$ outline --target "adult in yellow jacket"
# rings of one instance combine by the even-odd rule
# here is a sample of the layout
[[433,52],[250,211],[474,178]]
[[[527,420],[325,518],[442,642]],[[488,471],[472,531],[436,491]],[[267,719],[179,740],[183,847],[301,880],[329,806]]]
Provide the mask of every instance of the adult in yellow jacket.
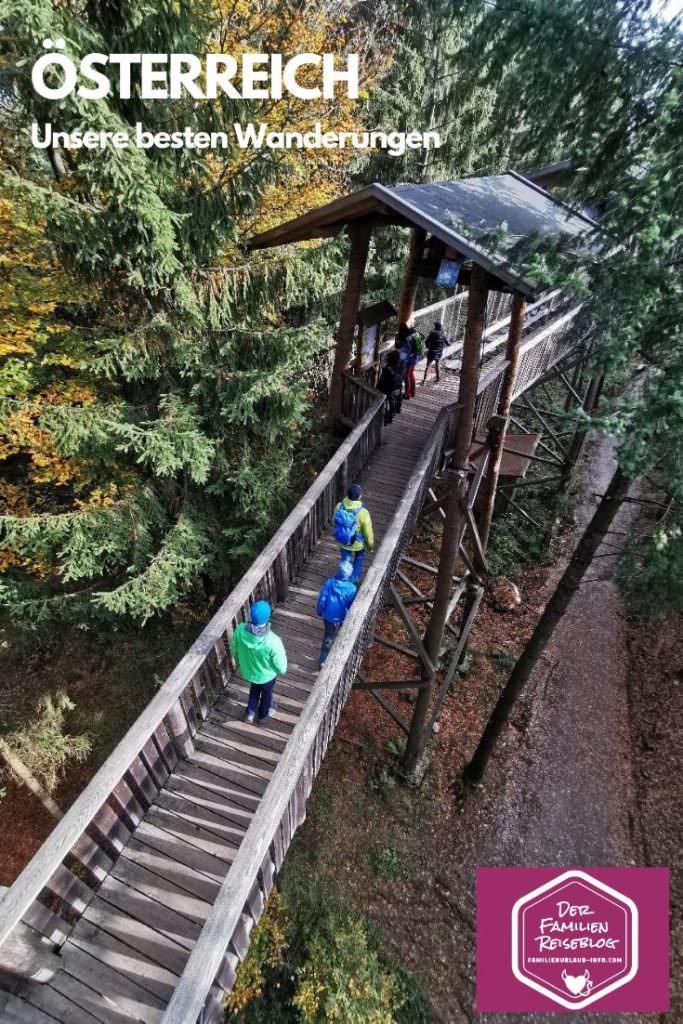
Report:
[[358,587],[362,574],[366,550],[372,552],[374,548],[374,536],[371,517],[362,502],[362,488],[357,482],[350,487],[345,498],[336,506],[333,521],[334,537],[340,545],[340,561],[353,561],[353,570],[351,582]]

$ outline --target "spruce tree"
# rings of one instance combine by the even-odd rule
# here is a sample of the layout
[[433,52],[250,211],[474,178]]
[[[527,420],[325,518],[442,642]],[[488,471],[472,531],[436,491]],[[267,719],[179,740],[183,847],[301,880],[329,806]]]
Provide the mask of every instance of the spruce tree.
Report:
[[500,159],[497,143],[486,130],[496,93],[492,86],[474,84],[465,62],[463,46],[479,17],[478,13],[465,11],[450,0],[400,0],[389,5],[388,22],[393,54],[391,66],[370,97],[368,119],[372,126],[387,130],[439,132],[443,143],[439,149],[409,150],[401,157],[391,157],[381,150],[371,154],[361,167],[362,178],[386,183],[451,180],[475,173],[492,173],[494,159]]
[[[54,315],[78,334],[80,349],[76,371],[92,397],[37,407],[31,388],[19,387],[4,398],[3,419],[22,413],[49,437],[60,457],[90,468],[90,486],[52,490],[44,508],[7,508],[0,518],[0,548],[13,554],[0,583],[0,602],[18,619],[37,621],[56,614],[79,620],[92,615],[126,615],[141,621],[174,605],[201,582],[210,595],[220,594],[229,576],[257,551],[273,521],[288,505],[293,453],[310,416],[306,384],[327,332],[319,321],[292,328],[280,312],[296,305],[307,309],[326,286],[324,254],[245,256],[239,226],[252,218],[264,189],[284,172],[272,160],[247,160],[235,150],[220,151],[220,158],[195,150],[126,149],[31,151],[28,134],[32,122],[51,123],[55,131],[130,129],[139,120],[147,130],[229,130],[233,122],[259,119],[256,104],[222,97],[214,102],[142,100],[135,91],[130,99],[83,100],[75,94],[53,103],[33,91],[29,74],[47,39],[65,39],[65,53],[76,62],[87,52],[204,52],[216,46],[213,6],[196,0],[170,5],[89,4],[70,6],[42,0],[2,0],[3,89],[10,98],[2,130],[14,140],[2,168],[2,193],[41,224],[48,242],[85,289],[87,300],[68,303]],[[257,30],[248,39],[253,50],[261,43]]]
[[543,281],[580,291],[596,333],[595,361],[609,378],[639,366],[644,370],[642,387],[632,396],[613,405],[603,400],[595,422],[618,439],[617,462],[630,480],[646,474],[668,496],[649,544],[639,541],[637,555],[631,554],[630,589],[635,598],[640,587],[650,612],[683,605],[680,573],[683,515],[683,393],[683,283],[681,279],[681,182],[683,178],[683,36],[680,17],[664,21],[658,4],[648,0],[500,0],[496,4],[466,3],[462,9],[480,13],[463,51],[469,67],[480,69],[472,76],[472,86],[495,86],[495,103],[489,128],[492,137],[512,137],[511,156],[517,167],[541,164],[556,156],[571,160],[575,177],[564,197],[571,203],[597,210],[603,237],[591,251],[538,251],[529,269]]

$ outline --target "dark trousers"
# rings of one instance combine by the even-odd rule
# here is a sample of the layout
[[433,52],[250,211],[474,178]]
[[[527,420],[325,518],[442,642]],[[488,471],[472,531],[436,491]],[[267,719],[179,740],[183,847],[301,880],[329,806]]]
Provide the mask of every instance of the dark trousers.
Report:
[[325,662],[341,625],[341,623],[334,623],[324,620],[324,636],[319,661],[321,667]]
[[392,404],[394,413],[400,413],[402,406],[402,390],[403,389],[399,388],[392,393]]
[[439,381],[440,379],[440,370],[439,368],[441,356],[437,357],[428,355],[427,358],[427,363],[425,369],[424,375],[423,382],[426,381],[429,368],[432,363],[434,364],[436,375],[436,380]]
[[276,678],[273,678],[271,681],[261,684],[252,683],[250,687],[247,710],[247,713],[254,714],[260,720],[264,720],[271,710],[274,710],[273,694]]
[[405,397],[410,398],[414,397],[416,392],[415,372],[415,368],[414,364],[409,364],[406,371],[405,384]]

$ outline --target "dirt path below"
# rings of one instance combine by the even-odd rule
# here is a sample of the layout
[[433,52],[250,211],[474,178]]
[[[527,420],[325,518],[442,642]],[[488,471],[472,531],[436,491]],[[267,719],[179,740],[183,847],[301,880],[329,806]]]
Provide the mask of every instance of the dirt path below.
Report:
[[[620,511],[534,673],[522,708],[523,731],[512,730],[499,757],[498,769],[505,777],[503,791],[489,806],[490,827],[482,830],[478,851],[479,863],[515,866],[625,866],[645,863],[635,787],[635,770],[630,729],[628,623],[621,596],[612,577],[627,532],[637,524],[638,505],[625,502]],[[593,496],[605,491],[613,470],[610,445],[595,438],[589,468],[591,477],[582,483],[587,499],[577,513],[577,534],[586,524],[594,507]],[[539,1024],[539,1014],[515,1015],[485,1014],[480,1017],[491,1024]],[[623,1015],[582,1013],[582,1021],[598,1021],[602,1024],[623,1024]],[[657,1021],[657,1015],[628,1015],[633,1022]],[[548,1014],[549,1021],[563,1014]]]
[[[637,505],[624,504],[556,631],[532,677],[524,702],[528,715],[521,758],[514,734],[508,740],[506,793],[495,808],[500,825],[495,846],[490,849],[491,862],[514,865],[603,865],[636,863],[642,850],[634,831],[634,797],[628,705],[626,619],[621,597],[611,578],[627,532],[637,515]],[[594,507],[593,495],[605,492],[613,471],[610,445],[595,438],[589,478],[583,485],[587,498],[577,511],[577,535],[586,526]]]

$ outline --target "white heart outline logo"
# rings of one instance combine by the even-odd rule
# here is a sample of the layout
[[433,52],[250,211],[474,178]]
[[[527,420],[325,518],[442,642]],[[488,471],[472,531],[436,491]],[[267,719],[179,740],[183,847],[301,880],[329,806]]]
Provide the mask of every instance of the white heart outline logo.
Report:
[[586,995],[590,992],[592,985],[589,972],[586,970],[584,975],[576,976],[568,974],[566,970],[563,970],[561,977],[570,993],[574,996]]

